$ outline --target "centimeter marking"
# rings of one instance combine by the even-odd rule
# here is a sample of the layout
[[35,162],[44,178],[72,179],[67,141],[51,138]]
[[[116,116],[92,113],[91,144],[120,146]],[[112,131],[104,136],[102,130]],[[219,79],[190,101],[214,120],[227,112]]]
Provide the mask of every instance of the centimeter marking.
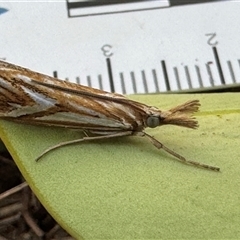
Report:
[[[216,47],[214,46],[212,49],[215,61],[221,84],[226,86],[226,83],[223,72],[218,52]],[[161,66],[164,80],[167,92],[171,90],[170,80],[165,60],[161,60]],[[111,58],[106,58],[107,66],[109,77],[109,81],[111,92],[115,92],[114,82],[112,70]],[[188,66],[184,66],[184,70],[188,86],[188,89],[192,90],[193,86],[190,73]],[[211,68],[212,62],[207,62],[206,65],[206,69],[209,76],[209,81],[211,86],[214,87],[215,85]],[[177,66],[173,68],[178,90],[182,90],[181,82]],[[134,93],[138,93],[137,86],[137,82],[134,71],[131,71],[130,74],[133,90]],[[200,69],[198,65],[195,65],[195,70],[197,75],[198,81],[200,88],[204,87]],[[162,92],[159,88],[158,82],[158,78],[156,73],[156,69],[152,69],[152,74],[154,81],[155,88],[156,92]],[[141,70],[142,80],[143,82],[144,92],[147,93],[149,92],[148,87],[146,75],[144,70]],[[228,60],[227,63],[233,83],[237,83],[231,61]],[[121,71],[120,75],[120,79],[122,88],[122,93],[125,94],[127,93],[124,79],[124,75]],[[240,68],[240,58],[238,62]]]
[[113,92],[115,92],[114,82],[113,77],[112,68],[110,58],[106,58],[106,60],[108,72],[110,87],[110,91]]
[[225,81],[222,68],[221,65],[219,57],[217,50],[217,48],[215,47],[213,47],[213,52],[217,67],[220,78],[221,84],[223,84],[224,86],[225,82]]
[[[179,91],[183,90],[187,91],[189,90],[193,90],[197,91],[199,88],[204,91],[204,87],[203,78],[199,66],[195,64],[195,69],[199,87],[194,89],[192,78],[190,74],[189,68],[186,64],[184,67],[185,78],[187,83],[187,89],[182,87],[182,82],[180,76],[178,67],[173,67],[173,71],[175,79],[169,79],[169,71],[166,64],[165,60],[161,60],[160,64],[165,85],[165,89],[161,89],[159,86],[159,81],[156,68],[151,70],[155,92],[169,92],[173,90],[171,87],[171,82],[175,81],[178,89],[173,91]],[[219,56],[216,46],[212,46],[212,50],[219,78],[221,85],[226,86],[226,83],[224,75],[223,70]],[[106,58],[106,64],[108,75],[108,79],[111,92],[116,92],[114,81],[114,76],[112,68],[112,63],[111,58],[112,54],[110,51]],[[210,87],[217,86],[214,80],[212,70],[214,62],[208,62],[205,64],[209,82]],[[135,72],[131,70],[130,77],[133,93],[139,93],[138,87],[138,83],[139,79],[136,79]],[[141,70],[141,79],[144,93],[150,93],[149,89],[148,80],[146,76],[145,70]],[[122,94],[130,93],[126,87],[126,80],[123,72],[119,72],[119,78]],[[240,79],[237,81],[234,70],[232,64],[230,60],[227,61],[227,66],[233,83],[240,83]],[[99,89],[104,90],[103,86],[103,82],[102,75],[100,74],[97,76],[98,80]],[[92,80],[90,75],[88,75],[86,80],[88,86],[92,88]],[[81,84],[80,77],[76,77],[76,83]],[[240,70],[240,59],[238,59],[238,65]],[[57,78],[57,73],[55,70],[53,74]],[[110,45],[106,45],[108,50],[109,50]],[[212,39],[212,34],[211,37],[209,41]]]

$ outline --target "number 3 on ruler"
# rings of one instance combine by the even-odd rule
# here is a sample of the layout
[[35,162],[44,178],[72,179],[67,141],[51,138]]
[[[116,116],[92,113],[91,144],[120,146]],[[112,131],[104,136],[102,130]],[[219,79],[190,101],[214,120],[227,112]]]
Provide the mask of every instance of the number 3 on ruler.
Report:
[[112,48],[114,47],[110,46],[112,45],[106,44],[102,46],[101,49],[105,57],[111,57],[113,55]]

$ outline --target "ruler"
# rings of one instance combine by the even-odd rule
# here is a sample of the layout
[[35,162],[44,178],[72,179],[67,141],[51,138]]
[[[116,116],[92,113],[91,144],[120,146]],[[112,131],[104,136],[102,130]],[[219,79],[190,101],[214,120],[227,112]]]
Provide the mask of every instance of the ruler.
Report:
[[[17,3],[2,2],[0,8],[9,10],[1,14],[2,38],[0,38],[1,44],[1,56],[14,63],[28,67],[34,70],[50,74],[54,72],[54,76],[74,82],[112,92],[127,94],[144,93],[189,92],[215,91],[221,89],[236,88],[240,86],[240,1],[194,0],[67,0],[50,1],[46,4],[38,1]],[[34,21],[29,21],[29,13]],[[10,32],[6,26],[12,26]]]
[[[75,77],[77,82],[114,92],[118,92],[126,94],[135,93],[181,92],[192,92],[212,90],[240,86],[240,14],[240,1],[120,1],[89,1],[73,2],[67,0],[68,17],[74,21],[90,17],[89,22],[100,21],[109,27],[110,20],[110,29],[108,37],[105,36],[105,43],[101,37],[95,40],[94,46],[98,45],[99,51],[95,52],[93,59],[98,59],[98,63],[93,60],[92,68],[88,75]],[[118,24],[125,17],[125,24]],[[97,19],[93,16],[99,15]]]

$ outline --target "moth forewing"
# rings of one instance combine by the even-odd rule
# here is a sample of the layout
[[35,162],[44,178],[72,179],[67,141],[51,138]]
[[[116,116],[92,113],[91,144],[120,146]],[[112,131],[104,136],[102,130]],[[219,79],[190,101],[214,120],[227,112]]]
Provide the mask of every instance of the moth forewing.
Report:
[[27,124],[36,124],[65,127],[82,130],[89,133],[84,138],[76,140],[61,143],[48,149],[41,154],[37,159],[54,149],[67,145],[85,141],[96,140],[133,135],[147,137],[157,148],[161,148],[178,159],[179,161],[196,166],[212,170],[219,171],[219,168],[189,160],[169,149],[153,137],[144,132],[144,129],[148,127],[153,128],[163,125],[168,124],[176,125],[196,129],[198,125],[197,121],[192,116],[199,108],[200,104],[198,100],[192,100],[166,111],[161,110],[136,101],[130,100],[121,94],[111,93],[96,89],[56,79],[52,77],[29,70],[0,60],[0,118]]

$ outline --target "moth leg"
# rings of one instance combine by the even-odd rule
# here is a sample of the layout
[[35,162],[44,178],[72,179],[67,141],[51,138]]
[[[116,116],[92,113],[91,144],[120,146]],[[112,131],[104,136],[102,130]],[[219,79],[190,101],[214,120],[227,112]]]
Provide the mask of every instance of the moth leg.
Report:
[[218,167],[213,166],[198,162],[190,160],[187,160],[186,158],[170,149],[165,146],[160,142],[156,139],[148,134],[144,132],[140,132],[135,134],[141,136],[146,136],[156,148],[161,149],[162,149],[168,153],[175,157],[181,162],[186,164],[193,165],[197,167],[203,168],[215,171],[220,171],[220,168]]
[[132,131],[123,131],[125,132],[121,132],[113,133],[108,135],[92,136],[92,137],[87,135],[87,133],[85,137],[84,137],[80,139],[71,140],[71,141],[62,142],[58,144],[51,147],[50,147],[40,154],[36,159],[36,161],[37,161],[45,155],[50,152],[56,149],[61,147],[78,143],[86,141],[96,140],[112,138],[126,136],[132,135]]

